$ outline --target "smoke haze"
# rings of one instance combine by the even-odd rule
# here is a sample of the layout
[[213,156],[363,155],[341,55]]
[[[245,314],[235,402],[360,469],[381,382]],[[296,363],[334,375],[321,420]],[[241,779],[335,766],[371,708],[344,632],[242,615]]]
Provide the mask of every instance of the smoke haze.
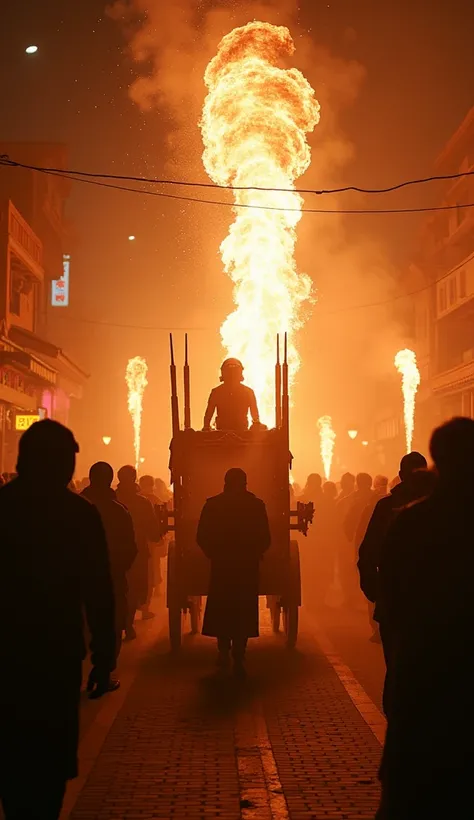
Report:
[[[133,102],[150,115],[150,129],[156,116],[167,126],[166,155],[159,164],[176,178],[208,181],[202,165],[202,144],[199,125],[205,93],[203,74],[222,37],[232,29],[255,19],[289,27],[297,49],[291,63],[301,70],[315,90],[321,106],[321,122],[309,139],[312,149],[312,164],[299,183],[302,187],[329,188],[352,181],[350,169],[356,149],[344,133],[344,116],[355,107],[364,82],[365,68],[357,62],[344,60],[318,44],[318,31],[305,32],[298,20],[297,2],[277,0],[265,2],[194,2],[190,0],[119,0],[108,8],[109,15],[124,29],[127,56],[133,61],[137,74],[128,91]],[[317,301],[297,343],[303,360],[294,395],[292,438],[297,480],[302,481],[308,472],[321,469],[317,424],[318,417],[331,414],[337,433],[355,425],[367,432],[376,398],[375,377],[393,377],[393,355],[407,341],[401,338],[391,303],[359,311],[351,307],[390,300],[394,290],[394,271],[371,223],[364,218],[334,214],[306,214],[298,225],[297,269],[313,278]],[[183,244],[189,243],[190,261],[202,283],[201,296],[188,319],[197,325],[216,325],[216,335],[209,347],[197,344],[193,358],[197,388],[195,392],[194,422],[196,427],[204,409],[203,403],[221,354],[219,326],[232,309],[232,283],[222,270],[218,250],[233,218],[231,209],[193,205],[192,218],[187,221]],[[356,195],[305,196],[305,207],[336,209],[372,207],[375,203]]]

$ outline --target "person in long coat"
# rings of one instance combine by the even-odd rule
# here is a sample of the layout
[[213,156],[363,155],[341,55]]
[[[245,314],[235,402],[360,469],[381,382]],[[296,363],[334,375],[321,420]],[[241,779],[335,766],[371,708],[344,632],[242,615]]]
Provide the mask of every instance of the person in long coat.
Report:
[[[109,691],[110,675],[115,667],[114,599],[105,534],[98,511],[84,499],[66,488],[73,475],[78,447],[71,431],[56,422],[45,420],[33,425],[22,437],[19,445],[18,478],[0,489],[0,622],[2,626],[0,646],[0,798],[6,820],[56,820],[59,816],[67,780],[76,777],[79,722],[79,701],[85,650],[83,612],[86,617],[90,635],[95,697]],[[18,601],[28,601],[28,607],[18,607]]]
[[116,493],[117,500],[126,507],[131,516],[133,524],[137,549],[137,555],[128,574],[128,603],[125,630],[126,640],[133,640],[136,636],[134,622],[136,610],[146,605],[149,584],[148,579],[150,553],[149,542],[159,542],[162,536],[160,525],[150,501],[140,495],[137,483],[137,472],[133,466],[125,465],[118,472],[119,482]]
[[424,817],[465,818],[472,816],[472,773],[474,769],[474,701],[472,689],[472,657],[474,649],[474,520],[473,509],[474,487],[474,420],[457,417],[433,432],[430,449],[439,477],[438,484],[430,497],[412,505],[399,514],[389,530],[380,558],[378,603],[391,631],[390,682],[387,715],[388,725],[381,769],[382,803],[378,816],[384,820],[419,820]]
[[80,494],[93,504],[99,511],[106,535],[114,590],[116,623],[117,651],[117,659],[120,651],[122,640],[122,634],[126,626],[127,610],[127,596],[128,590],[127,575],[137,555],[137,549],[132,519],[127,509],[116,500],[116,495],[111,486],[114,475],[113,469],[107,462],[98,462],[91,466],[89,475],[90,485]]
[[223,669],[227,668],[231,649],[234,663],[234,671],[237,676],[245,676],[244,657],[248,638],[259,636],[258,594],[259,590],[259,568],[260,562],[271,541],[268,519],[264,502],[247,490],[247,477],[244,471],[235,467],[226,473],[223,493],[207,500],[201,514],[197,532],[197,542],[211,563],[210,581],[202,633],[218,639],[218,665]]

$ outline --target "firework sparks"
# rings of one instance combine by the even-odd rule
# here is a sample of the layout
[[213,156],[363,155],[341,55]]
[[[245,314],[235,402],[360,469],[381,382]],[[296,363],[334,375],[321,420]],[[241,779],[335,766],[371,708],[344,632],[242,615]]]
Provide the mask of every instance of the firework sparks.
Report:
[[[293,209],[280,211],[263,210],[258,208],[235,208],[236,218],[220,248],[225,270],[233,280],[235,309],[226,319],[221,329],[222,342],[227,354],[244,361],[248,381],[256,392],[263,421],[269,422],[274,408],[273,382],[275,338],[277,333],[289,332],[290,385],[299,366],[299,357],[295,348],[294,333],[304,322],[302,306],[311,297],[311,281],[308,276],[298,273],[294,258],[297,225],[301,217],[302,197],[293,190],[295,181],[310,165],[310,150],[305,137],[319,121],[319,106],[311,86],[297,69],[280,69],[279,63],[293,54],[295,47],[288,29],[261,22],[253,22],[234,30],[222,39],[217,54],[210,62],[205,73],[205,81],[208,91],[200,124],[205,148],[202,161],[209,176],[217,184],[233,186],[236,205],[266,206]],[[260,186],[290,189],[279,193],[253,190],[235,190],[236,186]]]
[[324,468],[324,472],[326,480],[330,479],[331,470],[336,434],[333,429],[332,424],[332,418],[326,415],[318,419],[318,424],[320,439],[320,452]]
[[395,357],[395,365],[398,371],[402,376],[402,388],[404,403],[404,417],[407,453],[411,452],[414,428],[415,412],[415,399],[418,387],[420,383],[420,374],[417,366],[415,352],[409,349],[403,349],[398,352]]
[[133,421],[134,437],[135,465],[138,471],[140,462],[141,425],[144,390],[148,383],[147,378],[147,373],[148,367],[145,359],[138,356],[129,360],[126,369],[126,381],[128,389],[128,408]]

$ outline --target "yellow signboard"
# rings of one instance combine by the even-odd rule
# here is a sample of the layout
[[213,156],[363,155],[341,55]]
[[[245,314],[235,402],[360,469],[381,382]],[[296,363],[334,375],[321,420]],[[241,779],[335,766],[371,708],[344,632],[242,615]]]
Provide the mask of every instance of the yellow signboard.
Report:
[[15,426],[17,431],[25,431],[36,422],[40,420],[40,415],[16,415],[16,422]]

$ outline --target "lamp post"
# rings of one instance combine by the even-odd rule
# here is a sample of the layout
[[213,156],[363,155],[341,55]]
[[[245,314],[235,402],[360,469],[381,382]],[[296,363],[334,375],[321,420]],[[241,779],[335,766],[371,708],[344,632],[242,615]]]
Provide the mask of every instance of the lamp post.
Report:
[[357,438],[358,434],[358,430],[354,429],[350,429],[346,432],[348,432],[348,435],[351,440],[355,440]]
[[103,436],[102,439],[104,445],[106,446],[110,445],[111,441],[112,440],[110,436]]

